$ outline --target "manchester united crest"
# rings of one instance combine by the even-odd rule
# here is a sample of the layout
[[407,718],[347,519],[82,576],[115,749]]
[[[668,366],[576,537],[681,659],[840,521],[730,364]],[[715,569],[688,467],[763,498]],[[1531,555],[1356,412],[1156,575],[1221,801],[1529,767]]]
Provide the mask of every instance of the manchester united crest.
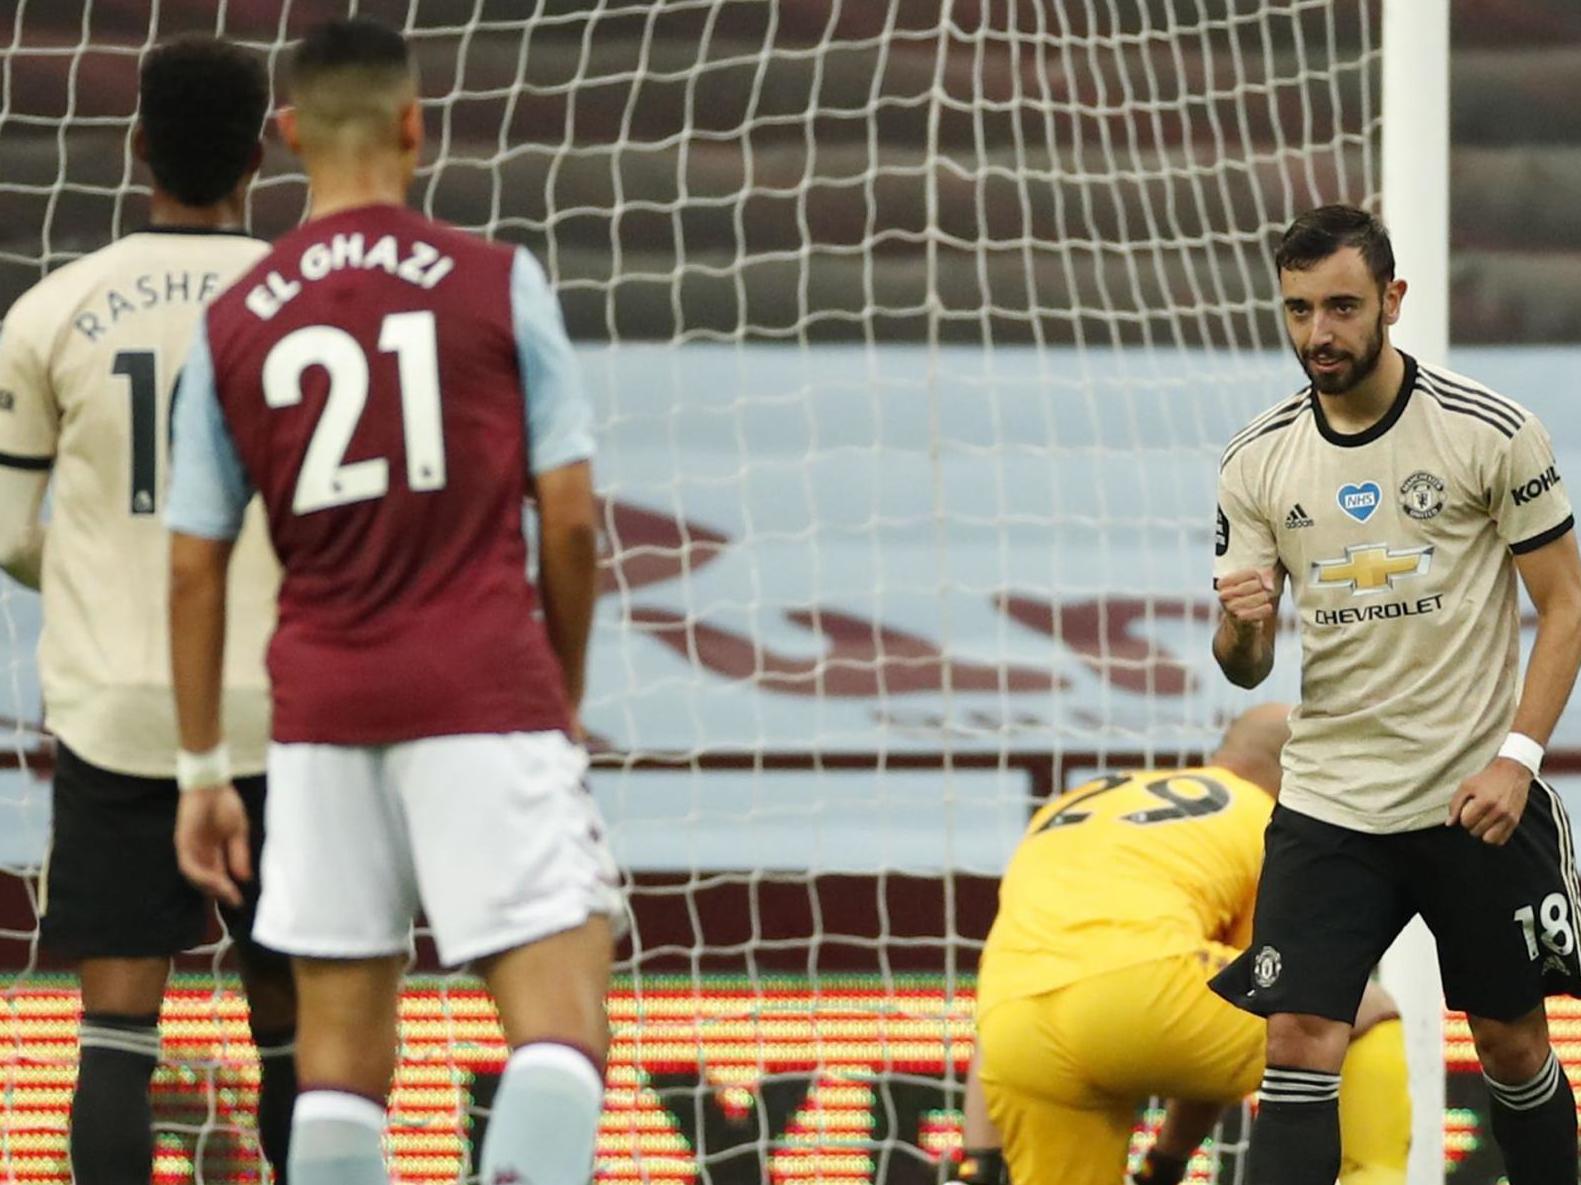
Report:
[[1271,987],[1279,978],[1282,968],[1282,957],[1276,948],[1265,945],[1255,955],[1252,965],[1252,975],[1257,986],[1265,989]]
[[1401,507],[1409,517],[1419,520],[1427,520],[1436,517],[1442,509],[1445,501],[1445,486],[1443,481],[1434,475],[1425,471],[1417,471],[1410,475],[1401,485],[1399,490]]

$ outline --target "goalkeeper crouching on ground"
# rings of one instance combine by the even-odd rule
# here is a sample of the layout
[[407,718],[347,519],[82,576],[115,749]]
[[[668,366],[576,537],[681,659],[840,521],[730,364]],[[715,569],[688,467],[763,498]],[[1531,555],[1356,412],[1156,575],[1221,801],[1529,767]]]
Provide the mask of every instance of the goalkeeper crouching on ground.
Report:
[[[978,1185],[1009,1180],[1016,1185],[1117,1185],[1125,1176],[1130,1139],[1141,1103],[1155,1095],[1169,1100],[1157,1142],[1132,1180],[1139,1185],[1174,1185],[1184,1179],[1190,1158],[1227,1106],[1256,1091],[1264,1071],[1265,1025],[1212,993],[1207,981],[1248,942],[1266,828],[1281,781],[1280,751],[1288,734],[1286,706],[1269,703],[1237,718],[1204,768],[1108,773],[1048,803],[1034,816],[1001,884],[999,912],[985,947],[979,982],[977,1058],[967,1092],[966,1156],[959,1179]],[[1362,1000],[1338,1092],[1344,1150],[1343,1185],[1403,1185],[1409,1148],[1410,1112],[1402,1030],[1393,1002],[1374,985]]]

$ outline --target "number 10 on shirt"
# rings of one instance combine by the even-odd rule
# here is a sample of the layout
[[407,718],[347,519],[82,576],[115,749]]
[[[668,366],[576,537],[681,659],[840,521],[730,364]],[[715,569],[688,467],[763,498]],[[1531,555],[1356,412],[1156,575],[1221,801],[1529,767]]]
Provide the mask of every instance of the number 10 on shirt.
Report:
[[[327,372],[329,384],[325,407],[308,446],[294,492],[293,511],[299,515],[381,497],[388,491],[388,461],[384,458],[369,458],[348,464],[343,460],[365,408],[369,384],[369,363],[364,349],[352,335],[334,326],[316,325],[295,330],[271,348],[262,370],[266,404],[275,409],[297,406],[301,400],[301,377],[306,370],[317,365]],[[443,489],[446,480],[435,318],[430,310],[386,315],[380,328],[379,351],[397,355],[408,484],[414,492]]]

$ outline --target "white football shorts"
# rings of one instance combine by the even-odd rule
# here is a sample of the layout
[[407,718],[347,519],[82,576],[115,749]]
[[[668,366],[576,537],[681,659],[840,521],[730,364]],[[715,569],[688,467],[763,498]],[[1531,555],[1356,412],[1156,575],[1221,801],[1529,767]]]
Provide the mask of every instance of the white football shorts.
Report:
[[288,954],[327,958],[363,958],[407,952],[418,907],[425,911],[441,960],[449,966],[505,951],[578,926],[594,916],[607,915],[620,932],[625,916],[619,877],[594,798],[586,786],[587,754],[559,732],[440,736],[385,746],[362,747],[304,743],[274,744],[269,751],[261,898],[253,934],[257,942]]

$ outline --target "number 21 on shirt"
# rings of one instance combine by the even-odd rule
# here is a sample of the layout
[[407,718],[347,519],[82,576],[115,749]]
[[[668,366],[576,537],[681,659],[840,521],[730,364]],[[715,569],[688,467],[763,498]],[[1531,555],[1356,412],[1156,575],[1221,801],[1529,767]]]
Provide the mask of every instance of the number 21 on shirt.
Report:
[[[265,361],[262,378],[265,400],[272,409],[291,407],[301,403],[301,375],[312,366],[325,369],[329,384],[325,407],[307,448],[294,493],[292,511],[298,515],[381,497],[389,490],[388,460],[381,457],[345,463],[345,456],[366,404],[370,377],[368,357],[354,336],[334,326],[320,325],[296,329],[273,346]],[[397,355],[408,486],[416,492],[443,489],[446,479],[435,320],[431,310],[392,314],[383,318],[378,350]]]

